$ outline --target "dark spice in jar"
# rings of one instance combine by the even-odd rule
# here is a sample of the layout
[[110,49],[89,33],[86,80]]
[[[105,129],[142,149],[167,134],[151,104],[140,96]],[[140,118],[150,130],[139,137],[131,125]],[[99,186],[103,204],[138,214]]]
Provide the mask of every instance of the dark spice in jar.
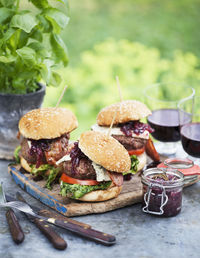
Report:
[[163,171],[159,169],[148,169],[144,174],[142,178],[143,186],[143,191],[144,195],[142,207],[143,207],[143,211],[149,213],[165,217],[175,216],[181,211],[182,201],[182,197],[183,177],[180,172],[176,170],[168,169],[171,171]]

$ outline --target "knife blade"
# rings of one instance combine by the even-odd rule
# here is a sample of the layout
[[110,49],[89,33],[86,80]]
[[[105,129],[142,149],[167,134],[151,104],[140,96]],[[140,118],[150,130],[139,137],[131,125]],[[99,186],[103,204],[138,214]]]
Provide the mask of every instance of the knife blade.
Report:
[[[6,212],[6,217],[9,228],[13,241],[17,244],[19,244],[23,242],[24,238],[25,238],[24,233],[20,225],[16,215],[14,211],[10,208],[8,208]],[[6,198],[3,186],[3,184],[1,181],[0,190],[1,194],[0,195],[0,202],[5,202],[7,201]]]
[[[28,219],[37,226],[37,227],[47,238],[53,245],[56,249],[63,250],[67,248],[67,244],[65,240],[57,233],[55,231],[52,226],[51,226],[46,222],[33,217],[33,216],[29,214],[25,214]],[[17,192],[16,196],[18,200],[22,201],[23,202],[27,203],[23,196],[18,192]]]

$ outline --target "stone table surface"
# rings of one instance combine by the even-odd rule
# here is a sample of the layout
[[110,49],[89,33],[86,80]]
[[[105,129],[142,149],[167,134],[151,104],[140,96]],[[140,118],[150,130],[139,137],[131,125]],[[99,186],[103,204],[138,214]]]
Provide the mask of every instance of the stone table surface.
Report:
[[[88,258],[93,257],[97,258],[104,257],[121,257],[125,258],[132,257],[142,258],[169,257],[183,258],[194,257],[200,257],[200,216],[200,182],[184,189],[182,212],[175,217],[167,218],[156,217],[145,214],[141,211],[141,205],[139,204],[103,214],[83,216],[75,219],[90,224],[97,229],[115,235],[118,241],[114,246],[108,247],[85,240],[63,230],[56,228],[56,229],[68,243],[68,249],[61,251],[54,249],[51,245],[35,226],[26,220],[24,216],[19,213],[20,222],[23,228],[26,233],[24,242],[20,245],[16,245],[12,240],[7,227],[4,210],[0,209],[0,258],[28,258],[39,257],[44,258],[48,257],[58,258],[62,257],[75,258]],[[30,203],[45,208],[49,209],[35,199],[30,196],[18,187],[7,172],[8,161],[0,161],[0,179],[4,181],[5,185],[6,191],[13,195],[19,190]]]

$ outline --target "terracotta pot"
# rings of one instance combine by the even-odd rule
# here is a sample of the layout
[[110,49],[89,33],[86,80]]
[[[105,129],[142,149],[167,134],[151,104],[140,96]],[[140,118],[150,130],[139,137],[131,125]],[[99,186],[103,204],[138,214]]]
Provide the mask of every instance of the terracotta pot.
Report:
[[7,159],[13,159],[13,152],[17,145],[19,145],[19,140],[17,139],[18,127],[18,123],[20,119],[24,114],[33,109],[41,107],[45,93],[46,89],[45,85],[39,84],[40,89],[35,92],[26,94],[6,94],[0,93],[0,158]]

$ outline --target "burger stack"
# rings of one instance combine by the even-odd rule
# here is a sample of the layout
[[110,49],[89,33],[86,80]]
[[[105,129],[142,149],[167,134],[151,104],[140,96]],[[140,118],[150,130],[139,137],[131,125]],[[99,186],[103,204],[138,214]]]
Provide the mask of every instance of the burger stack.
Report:
[[[51,189],[53,184],[60,182],[61,195],[70,198],[90,202],[103,201],[117,197],[121,191],[123,183],[123,175],[140,171],[146,165],[146,157],[145,150],[154,160],[159,158],[152,144],[149,139],[149,134],[153,131],[148,125],[138,121],[152,113],[142,102],[130,100],[114,104],[104,108],[99,113],[97,117],[97,124],[92,126],[92,130],[82,133],[78,141],[69,143],[70,136],[70,132],[77,128],[78,124],[76,117],[70,110],[63,108],[43,108],[30,111],[22,117],[19,123],[19,132],[21,136],[21,145],[17,149],[16,156],[19,157],[20,163],[24,170],[31,173],[34,178],[44,178],[46,181],[46,187]],[[114,125],[109,134],[108,131],[114,116],[115,115]]]

